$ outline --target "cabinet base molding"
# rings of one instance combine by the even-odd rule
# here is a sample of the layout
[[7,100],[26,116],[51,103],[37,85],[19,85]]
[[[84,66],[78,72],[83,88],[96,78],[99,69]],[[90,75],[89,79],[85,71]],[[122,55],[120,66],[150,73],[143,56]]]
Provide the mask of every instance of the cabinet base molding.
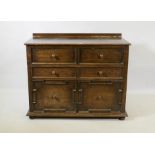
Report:
[[98,113],[100,112],[96,113],[82,112],[75,113],[77,112],[71,112],[73,113],[69,112],[64,113],[56,112],[58,113],[51,112],[53,113],[49,112],[32,112],[28,111],[27,116],[29,116],[30,119],[39,118],[117,118],[121,120],[124,120],[126,116],[127,117],[128,117],[127,112],[122,113],[120,112],[116,112],[104,113],[104,114],[102,113]]

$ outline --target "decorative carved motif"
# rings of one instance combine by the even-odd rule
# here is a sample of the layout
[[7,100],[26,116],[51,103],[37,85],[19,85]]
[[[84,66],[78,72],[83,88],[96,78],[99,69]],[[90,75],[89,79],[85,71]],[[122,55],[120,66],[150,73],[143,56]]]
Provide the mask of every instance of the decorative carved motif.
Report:
[[99,96],[96,97],[96,100],[104,100],[104,96],[99,95]]
[[38,103],[36,102],[37,98],[36,100],[36,95],[37,89],[34,88],[32,91],[33,91],[33,99],[32,103],[34,104]]
[[52,95],[46,96],[47,101],[48,99],[49,104],[57,104],[55,103],[60,101],[60,100],[58,96],[54,94],[50,94]]
[[[122,97],[123,89],[118,89],[120,99],[119,100],[119,104],[122,105]],[[120,98],[120,96],[121,96],[121,97]]]

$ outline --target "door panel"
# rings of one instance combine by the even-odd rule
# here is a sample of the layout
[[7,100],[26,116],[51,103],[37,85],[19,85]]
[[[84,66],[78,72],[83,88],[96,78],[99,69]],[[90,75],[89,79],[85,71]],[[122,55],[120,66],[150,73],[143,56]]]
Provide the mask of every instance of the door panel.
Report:
[[120,111],[120,108],[121,104],[120,104],[122,96],[122,86],[121,82],[102,81],[94,82],[80,82],[79,97],[79,102],[78,109],[79,111],[98,112],[105,112],[116,111]]
[[43,81],[41,82],[34,82],[33,87],[33,100],[32,102],[34,106],[33,107],[34,111],[55,112],[60,112],[71,111],[75,111],[75,102],[74,104],[75,98],[75,90],[76,88],[75,81]]

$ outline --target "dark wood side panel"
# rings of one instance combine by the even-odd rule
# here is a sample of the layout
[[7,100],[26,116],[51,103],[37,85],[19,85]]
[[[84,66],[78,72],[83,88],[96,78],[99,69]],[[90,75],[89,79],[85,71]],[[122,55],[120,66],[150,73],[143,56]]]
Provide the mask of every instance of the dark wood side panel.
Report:
[[31,112],[33,110],[32,103],[32,63],[31,65],[32,61],[31,47],[27,46],[26,47],[27,61],[27,65],[28,79],[28,88],[29,102],[29,111]]
[[122,104],[121,112],[125,112],[126,101],[127,87],[127,79],[128,75],[127,77],[128,73],[128,63],[129,59],[128,61],[129,57],[129,46],[125,46],[124,51],[124,62],[123,75],[124,79],[123,86],[123,96],[122,100],[123,106]]

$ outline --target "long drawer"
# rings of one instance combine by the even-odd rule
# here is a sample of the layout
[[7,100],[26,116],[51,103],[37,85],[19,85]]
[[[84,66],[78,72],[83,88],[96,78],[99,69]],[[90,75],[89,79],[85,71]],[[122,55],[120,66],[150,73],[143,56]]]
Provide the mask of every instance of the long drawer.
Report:
[[58,67],[35,67],[32,69],[32,73],[33,77],[40,78],[40,77],[45,78],[64,78],[69,77],[73,78],[77,77],[82,78],[100,78],[107,77],[105,78],[115,77],[119,77],[117,78],[123,77],[123,69],[121,68],[110,68],[98,67],[76,68],[70,67],[72,68]]

